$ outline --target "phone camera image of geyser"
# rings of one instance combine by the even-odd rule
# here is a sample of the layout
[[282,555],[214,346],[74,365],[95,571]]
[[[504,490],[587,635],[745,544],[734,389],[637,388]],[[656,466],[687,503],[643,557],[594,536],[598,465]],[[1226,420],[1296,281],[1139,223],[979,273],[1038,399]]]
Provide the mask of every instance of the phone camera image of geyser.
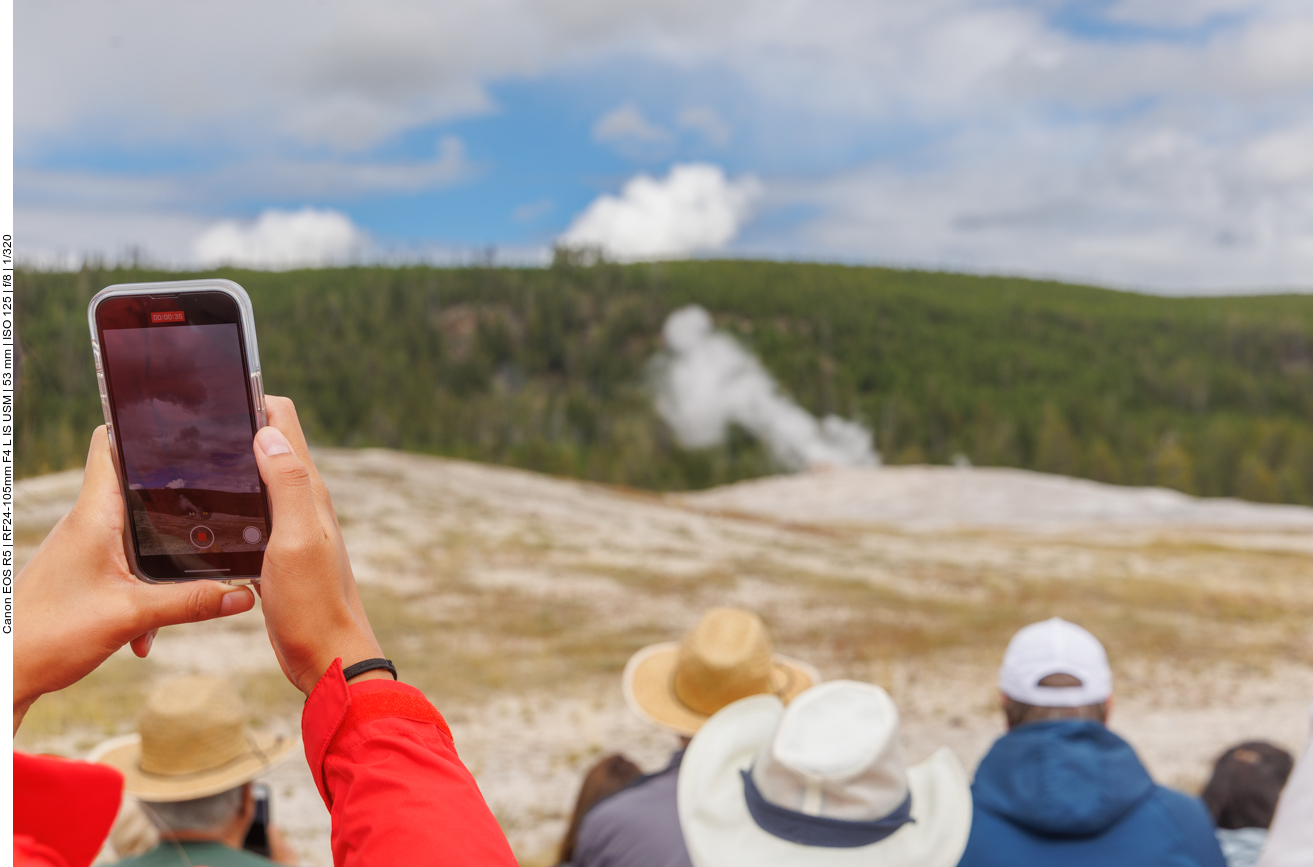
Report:
[[239,331],[236,324],[170,325],[163,327],[105,330],[105,356],[113,382],[129,501],[141,556],[254,552],[264,550],[263,500],[254,456]]

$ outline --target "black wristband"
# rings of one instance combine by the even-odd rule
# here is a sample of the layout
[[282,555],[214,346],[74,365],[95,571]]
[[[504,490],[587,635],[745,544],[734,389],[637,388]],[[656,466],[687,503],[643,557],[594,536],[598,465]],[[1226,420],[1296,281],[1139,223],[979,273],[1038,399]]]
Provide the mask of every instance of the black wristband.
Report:
[[398,679],[396,667],[391,660],[380,658],[362,660],[343,669],[343,678],[348,681],[355,677],[372,670],[386,670],[390,672],[394,680]]

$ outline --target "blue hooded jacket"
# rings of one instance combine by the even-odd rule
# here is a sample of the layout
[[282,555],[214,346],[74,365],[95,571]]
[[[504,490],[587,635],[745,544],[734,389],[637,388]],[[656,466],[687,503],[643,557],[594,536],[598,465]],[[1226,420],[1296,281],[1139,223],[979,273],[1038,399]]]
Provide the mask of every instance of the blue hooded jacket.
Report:
[[1097,722],[1089,720],[1058,720],[1021,725],[997,741],[978,767],[973,785],[974,812],[969,839],[959,867],[1027,867],[1034,865],[1145,867],[1226,867],[1208,812],[1199,800],[1154,784],[1130,745]]

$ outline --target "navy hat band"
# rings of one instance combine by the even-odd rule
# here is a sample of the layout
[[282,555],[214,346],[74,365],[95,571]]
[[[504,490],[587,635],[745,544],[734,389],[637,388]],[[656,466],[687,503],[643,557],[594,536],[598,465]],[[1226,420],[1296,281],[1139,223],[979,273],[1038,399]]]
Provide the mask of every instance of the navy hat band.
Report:
[[890,836],[905,824],[915,821],[911,818],[911,792],[894,811],[879,819],[868,821],[851,821],[811,815],[787,809],[767,801],[758,790],[749,770],[740,773],[743,777],[745,799],[750,815],[761,829],[779,838],[802,845],[831,848],[856,848],[876,843]]

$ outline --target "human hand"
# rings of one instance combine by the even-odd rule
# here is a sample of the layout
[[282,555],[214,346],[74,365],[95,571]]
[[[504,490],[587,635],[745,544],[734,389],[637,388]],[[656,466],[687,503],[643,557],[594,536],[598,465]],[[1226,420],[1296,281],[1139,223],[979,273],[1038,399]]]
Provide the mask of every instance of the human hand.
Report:
[[[383,656],[362,607],[329,493],[314,466],[292,400],[267,395],[266,402],[270,424],[256,434],[254,450],[260,471],[267,487],[272,511],[272,532],[264,554],[264,563],[258,591],[261,595],[267,631],[278,661],[289,680],[307,695],[338,656],[344,665]],[[361,675],[359,680],[391,676],[378,670]]]
[[270,850],[270,860],[278,864],[288,867],[297,867],[300,863],[299,857],[294,847],[290,844],[277,826],[271,823],[266,826],[266,834]]
[[142,582],[130,572],[123,548],[124,504],[103,425],[93,433],[81,492],[71,512],[56,525],[14,582],[14,730],[27,710],[40,695],[67,687],[90,673],[123,645],[130,643],[137,656],[146,657],[158,628],[250,611],[255,600],[249,589],[206,580],[164,585]]

